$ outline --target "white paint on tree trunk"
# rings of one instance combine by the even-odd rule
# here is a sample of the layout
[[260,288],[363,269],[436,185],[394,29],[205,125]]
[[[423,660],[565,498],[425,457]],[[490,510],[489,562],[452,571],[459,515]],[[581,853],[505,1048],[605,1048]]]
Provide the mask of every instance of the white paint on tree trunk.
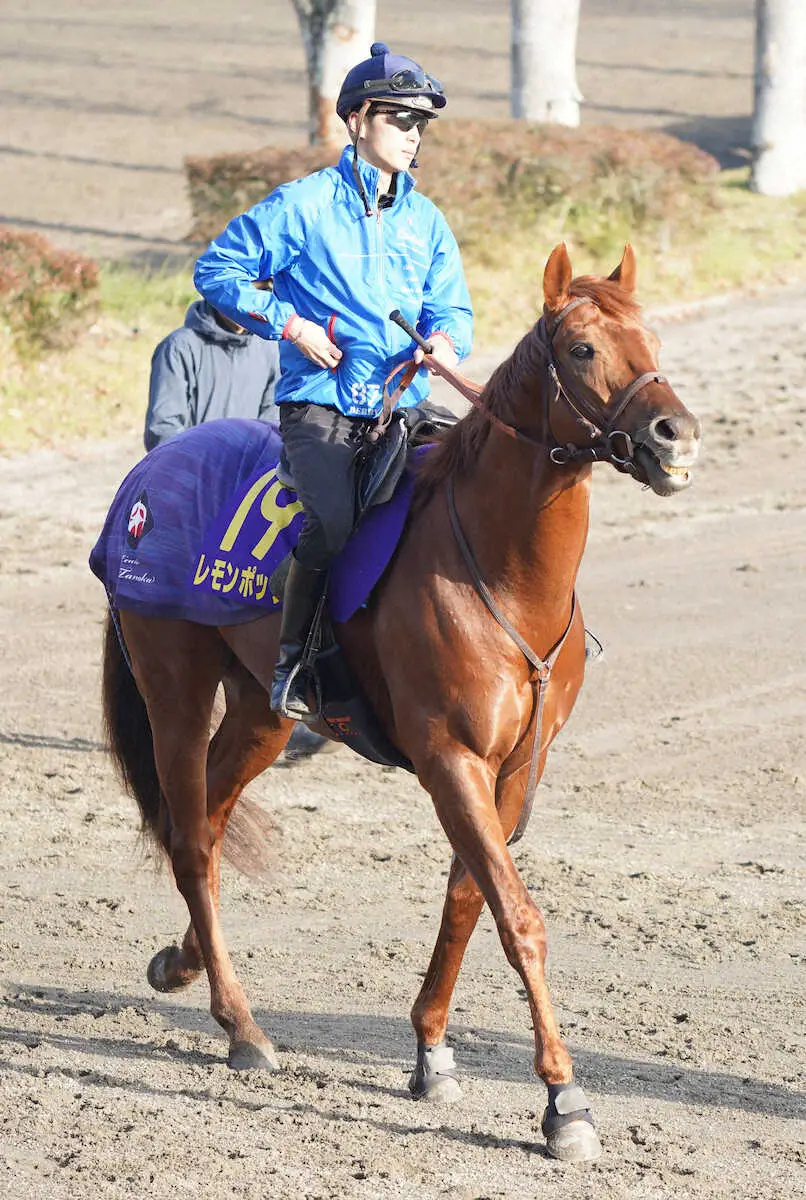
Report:
[[517,118],[576,127],[580,122],[579,102],[583,99],[578,87],[576,75],[576,49],[580,0],[512,0],[511,51],[512,82],[511,101],[512,115]]
[[309,139],[312,144],[323,143],[339,146],[347,140],[344,123],[336,116],[335,105],[344,77],[351,68],[368,57],[375,36],[376,0],[292,0],[299,22],[307,60],[309,91]]
[[760,194],[782,196],[806,188],[806,0],[757,0],[755,99],[752,143],[753,153],[751,188]]

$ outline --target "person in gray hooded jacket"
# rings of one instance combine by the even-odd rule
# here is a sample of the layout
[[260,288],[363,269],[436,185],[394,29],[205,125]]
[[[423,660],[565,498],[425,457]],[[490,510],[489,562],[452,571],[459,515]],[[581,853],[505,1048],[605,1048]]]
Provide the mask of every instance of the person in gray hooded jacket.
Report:
[[[184,326],[170,333],[157,347],[153,355],[144,440],[147,451],[185,429],[208,420],[224,417],[246,417],[278,422],[278,411],[274,401],[275,384],[279,376],[279,356],[277,343],[254,336],[218,312],[205,300],[192,303],[186,314]],[[308,757],[327,747],[337,745],[297,724],[286,750],[286,759],[291,762]]]
[[157,346],[152,359],[148,405],[143,442],[147,451],[187,428],[217,418],[238,417],[278,421],[274,398],[275,386],[280,374],[278,344],[255,336],[216,310],[205,299],[192,303],[186,314],[184,326],[173,331]]

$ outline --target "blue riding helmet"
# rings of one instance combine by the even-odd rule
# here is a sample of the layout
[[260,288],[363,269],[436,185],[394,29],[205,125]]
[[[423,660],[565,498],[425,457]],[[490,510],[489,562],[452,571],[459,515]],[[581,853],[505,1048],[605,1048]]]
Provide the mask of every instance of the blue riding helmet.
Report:
[[447,102],[440,82],[426,74],[413,59],[391,53],[388,46],[380,41],[371,46],[370,57],[352,68],[346,75],[337,102],[337,114],[345,123],[351,112],[359,110],[366,100],[381,100],[393,103],[398,107],[412,108],[430,118],[438,115],[432,110],[444,108]]

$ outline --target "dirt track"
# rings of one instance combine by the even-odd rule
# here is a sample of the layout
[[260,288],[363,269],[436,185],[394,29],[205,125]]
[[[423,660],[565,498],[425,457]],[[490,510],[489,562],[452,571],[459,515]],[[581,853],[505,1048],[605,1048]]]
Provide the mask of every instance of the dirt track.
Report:
[[[243,0],[236,6],[213,6],[177,0],[169,6],[154,0],[126,6],[87,0],[78,7],[68,0],[28,0],[0,21],[0,113],[4,129],[0,137],[0,223],[41,231],[57,242],[100,256],[157,260],[191,253],[183,241],[191,224],[182,168],[184,157],[305,141],[307,119],[304,55],[298,26],[290,0]],[[577,70],[584,99],[583,122],[662,128],[700,144],[733,165],[743,160],[734,153],[747,147],[752,102],[754,0],[639,0],[582,0]],[[508,116],[510,6],[482,0],[444,0],[440,3],[378,1],[377,36],[427,62],[450,94],[450,113],[460,117]]]
[[267,884],[225,873],[223,921],[257,1016],[278,1044],[284,1070],[276,1077],[228,1074],[202,983],[178,999],[156,996],[143,978],[148,957],[184,927],[184,913],[167,875],[157,876],[137,858],[133,804],[121,795],[99,744],[98,664],[103,595],[83,564],[112,493],[139,447],[104,444],[2,462],[2,742],[3,1016],[0,1034],[0,1193],[34,1200],[198,1196],[474,1198],[569,1197],[792,1197],[805,1195],[803,921],[806,673],[803,656],[806,537],[806,358],[802,338],[806,292],[712,311],[689,323],[662,325],[665,368],[706,426],[705,463],[691,491],[664,502],[604,468],[596,472],[593,530],[580,588],[586,621],[608,643],[606,661],[592,668],[572,722],[554,750],[532,826],[516,857],[549,923],[551,986],[580,1080],[593,1096],[606,1157],[583,1176],[543,1158],[537,1129],[545,1093],[531,1076],[529,1014],[486,915],[477,932],[457,992],[451,1032],[467,1093],[463,1105],[443,1110],[413,1105],[404,1091],[414,1046],[406,1015],[436,932],[448,852],[427,798],[408,776],[371,767],[341,750],[293,769],[276,766],[253,789],[277,822],[275,869]]
[[[229,1074],[202,983],[180,998],[157,997],[143,977],[149,956],[184,927],[185,915],[167,874],[157,875],[138,857],[133,804],[119,792],[99,743],[98,669],[103,595],[84,564],[110,498],[140,446],[103,443],[0,462],[0,780],[3,978],[0,1029],[0,1195],[31,1200],[129,1200],[133,1197],[431,1198],[532,1197],[651,1200],[669,1197],[787,1198],[806,1195],[803,962],[806,483],[806,292],[706,311],[697,321],[663,324],[665,368],[706,427],[704,466],[690,493],[664,502],[602,468],[597,471],[592,535],[580,585],[586,620],[608,646],[555,750],[518,860],[550,927],[550,984],[580,1080],[592,1095],[606,1154],[585,1174],[544,1159],[537,1130],[545,1092],[531,1077],[529,1015],[487,916],[482,919],[458,986],[451,1032],[466,1091],[463,1105],[445,1110],[412,1105],[404,1089],[414,1050],[407,1014],[435,937],[449,853],[427,799],[412,780],[337,752],[296,768],[274,767],[252,791],[277,822],[273,876],[264,884],[225,872],[223,917],[237,966],[261,1022],[277,1043],[284,1070],[274,1078]],[[1,220],[40,230],[99,255],[187,253],[182,156],[301,138],[302,52],[290,4],[245,2],[232,13],[186,4],[121,8],[33,1],[5,21]],[[673,128],[722,154],[746,143],[752,63],[752,0],[664,5],[584,0],[579,78],[589,102],[583,119]],[[456,113],[504,116],[508,21],[483,0],[396,9],[381,0],[378,34],[422,53],[450,89]]]

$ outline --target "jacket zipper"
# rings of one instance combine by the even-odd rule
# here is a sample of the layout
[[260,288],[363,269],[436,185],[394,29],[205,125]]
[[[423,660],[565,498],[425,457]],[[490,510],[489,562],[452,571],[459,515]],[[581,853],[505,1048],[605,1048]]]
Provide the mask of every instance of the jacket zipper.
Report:
[[[384,266],[384,258],[385,254],[383,226],[383,216],[382,211],[378,205],[376,210],[377,220],[378,248],[378,274],[380,286],[385,300],[387,293]],[[384,337],[387,360],[391,354],[391,348],[388,329],[384,325]],[[375,203],[378,204],[377,198]]]

